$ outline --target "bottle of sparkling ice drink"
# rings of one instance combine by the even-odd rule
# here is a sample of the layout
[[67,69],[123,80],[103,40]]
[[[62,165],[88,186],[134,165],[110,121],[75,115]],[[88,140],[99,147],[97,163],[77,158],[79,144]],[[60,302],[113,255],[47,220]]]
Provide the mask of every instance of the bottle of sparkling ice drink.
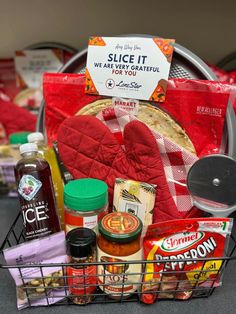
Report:
[[32,143],[28,143],[20,146],[20,151],[22,158],[17,163],[15,167],[15,174],[17,187],[25,230],[24,234],[26,240],[29,240],[49,235],[56,232],[60,231],[60,225],[57,213],[56,204],[50,169],[48,162],[42,158],[38,156],[38,148],[36,144]]
[[52,177],[55,194],[58,212],[59,218],[61,225],[61,226],[64,230],[64,197],[63,199],[64,191],[63,182],[58,164],[54,150],[46,145],[45,141],[44,136],[41,132],[35,132],[28,135],[28,142],[31,143],[36,143],[38,147],[38,152],[42,157],[44,159],[48,162],[51,170]]

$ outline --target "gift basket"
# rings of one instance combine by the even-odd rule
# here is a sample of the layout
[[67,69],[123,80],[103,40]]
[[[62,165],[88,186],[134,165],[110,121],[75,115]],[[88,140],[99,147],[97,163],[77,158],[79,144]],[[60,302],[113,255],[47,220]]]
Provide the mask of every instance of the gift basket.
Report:
[[[64,217],[65,235],[58,226],[49,180],[50,174],[40,167],[36,157],[37,145],[28,144],[21,148],[23,159],[15,171],[22,212],[18,214],[1,246],[1,250],[6,262],[0,268],[9,270],[16,284],[17,303],[18,309],[37,306],[102,303],[140,302],[146,304],[152,304],[158,300],[185,300],[210,296],[216,288],[222,285],[224,273],[228,263],[236,258],[233,218],[227,218],[234,210],[235,199],[233,186],[236,171],[234,158],[236,151],[234,138],[235,118],[233,108],[235,91],[231,85],[214,81],[215,77],[209,68],[194,54],[172,41],[159,39],[154,40],[169,63],[174,50],[168,82],[161,79],[148,101],[100,96],[89,72],[85,70],[87,49],[77,54],[57,73],[46,73],[43,80],[44,96],[37,122],[37,130],[45,134],[49,145],[54,147],[64,184]],[[28,170],[23,176],[24,154],[30,154],[31,160],[45,176],[34,176]],[[89,45],[103,47],[108,38],[92,37]],[[113,81],[110,77],[106,82],[108,89],[114,88]],[[116,62],[116,55],[109,54],[109,59]],[[146,71],[155,71],[154,67],[148,66]],[[159,98],[158,107],[152,100]],[[131,63],[134,57],[128,56]]]
[[[227,269],[227,264],[236,260],[235,251],[235,230],[231,235],[227,255],[219,258],[211,255],[197,259],[186,255],[187,259],[181,254],[173,260],[173,255],[168,256],[153,263],[153,259],[120,261],[116,260],[105,260],[101,262],[95,262],[88,258],[80,263],[76,274],[67,270],[75,267],[75,261],[65,259],[66,252],[61,252],[55,258],[55,262],[47,262],[37,264],[33,263],[32,251],[28,253],[19,245],[20,252],[14,256],[22,259],[14,260],[14,265],[1,265],[1,271],[10,271],[17,284],[17,303],[19,310],[27,307],[81,304],[89,304],[135,302],[149,304],[166,299],[173,300],[188,300],[194,298],[203,298],[210,297],[214,291],[222,282],[222,275]],[[1,251],[8,247],[12,247],[24,242],[21,214],[19,214],[12,225],[1,247]],[[201,245],[197,250],[207,250],[210,246],[214,246],[214,242]],[[88,273],[88,267],[102,270],[102,274],[97,272]],[[24,258],[32,259],[32,264],[27,263],[27,266],[23,264]],[[218,238],[219,252],[222,253],[222,242]],[[152,243],[147,237],[147,253]],[[197,262],[199,266],[194,269],[190,266]],[[51,248],[46,247],[44,252],[48,253]],[[61,243],[62,239],[57,240],[56,245]],[[133,268],[128,273],[128,284],[127,281],[127,270]],[[169,265],[174,265],[175,270],[171,269]],[[116,282],[110,278],[120,279]],[[194,254],[194,249],[189,250]],[[176,265],[181,266],[178,270]],[[154,265],[159,265],[156,269]]]

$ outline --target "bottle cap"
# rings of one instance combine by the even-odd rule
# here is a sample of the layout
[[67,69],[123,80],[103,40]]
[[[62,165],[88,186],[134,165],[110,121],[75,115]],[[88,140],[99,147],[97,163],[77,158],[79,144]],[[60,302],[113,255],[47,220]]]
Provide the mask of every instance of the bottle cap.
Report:
[[37,141],[44,141],[44,137],[43,133],[39,132],[32,132],[34,133],[30,133],[28,136],[28,142],[31,143]]
[[28,142],[27,136],[31,133],[29,132],[15,132],[17,133],[13,133],[9,136],[9,140],[10,144],[23,144]]
[[67,255],[81,258],[89,256],[93,251],[96,246],[96,234],[93,230],[86,228],[81,227],[79,228],[73,229],[67,233],[66,238],[66,245]]
[[37,144],[33,143],[24,143],[26,144],[22,144],[19,149],[20,149],[20,152],[21,154],[29,152],[36,152],[38,151],[38,147]]
[[108,187],[106,183],[100,180],[91,178],[82,178],[84,179],[73,180],[66,184],[64,190],[64,202],[67,207],[74,210],[86,212],[95,210],[100,208],[106,205],[108,201]]
[[100,220],[98,225],[99,231],[104,237],[110,241],[115,242],[126,243],[136,239],[141,233],[143,225],[140,219],[136,216],[132,214],[124,212],[113,212],[106,215]]

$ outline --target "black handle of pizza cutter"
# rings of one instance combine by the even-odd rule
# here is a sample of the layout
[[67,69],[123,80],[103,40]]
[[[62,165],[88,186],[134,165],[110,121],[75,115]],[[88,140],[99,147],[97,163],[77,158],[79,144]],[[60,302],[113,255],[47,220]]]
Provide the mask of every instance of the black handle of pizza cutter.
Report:
[[[216,217],[226,217],[236,210],[236,161],[231,157],[225,155],[217,154],[215,155],[210,155],[200,159],[190,168],[187,178],[187,185],[190,192],[195,197],[194,204],[197,208],[209,213]],[[221,203],[222,207],[207,204],[207,201]],[[199,198],[204,199],[204,202],[198,200]],[[224,206],[227,205],[227,208]]]

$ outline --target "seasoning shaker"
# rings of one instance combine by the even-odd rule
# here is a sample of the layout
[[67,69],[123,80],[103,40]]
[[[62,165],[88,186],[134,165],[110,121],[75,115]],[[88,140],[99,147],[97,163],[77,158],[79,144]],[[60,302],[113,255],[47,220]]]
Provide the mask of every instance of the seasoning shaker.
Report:
[[65,229],[66,233],[75,228],[80,227],[84,227],[92,229],[96,232],[97,230],[97,225],[100,220],[108,211],[108,187],[106,183],[100,180],[92,178],[83,178],[81,179],[73,180],[66,184],[64,188],[65,217]]
[[[96,289],[97,278],[97,266],[90,264],[97,261],[96,240],[96,233],[92,229],[81,227],[69,231],[66,237],[66,243],[67,253],[69,261],[68,262],[74,265],[67,267],[67,282],[69,289],[71,299],[73,303],[78,304],[86,304],[91,302],[94,298],[93,294]],[[80,265],[88,262],[88,266]]]

